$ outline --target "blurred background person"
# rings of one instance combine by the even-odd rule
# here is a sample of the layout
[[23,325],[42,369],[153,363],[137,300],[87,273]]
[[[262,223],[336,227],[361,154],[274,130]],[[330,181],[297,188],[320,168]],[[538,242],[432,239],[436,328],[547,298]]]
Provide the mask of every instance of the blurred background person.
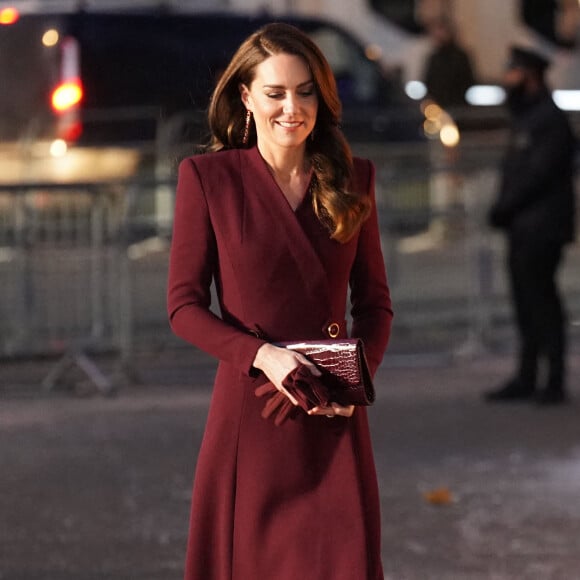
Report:
[[441,17],[430,21],[426,25],[433,44],[433,48],[426,61],[424,73],[424,79],[428,96],[444,109],[466,105],[465,93],[475,82],[475,72],[470,56],[458,42],[453,23],[446,17]]
[[[512,115],[512,132],[503,167],[503,177],[498,197],[489,212],[490,224],[506,232],[508,243],[508,267],[514,308],[520,342],[519,367],[515,377],[498,389],[485,393],[487,401],[498,401],[534,399],[541,404],[554,404],[566,401],[565,380],[565,313],[557,285],[557,271],[562,259],[563,246],[575,239],[575,203],[573,185],[575,139],[567,117],[554,103],[544,77],[550,63],[540,54],[525,48],[513,47],[504,77],[508,106]],[[539,361],[547,363],[547,368],[540,387]]]

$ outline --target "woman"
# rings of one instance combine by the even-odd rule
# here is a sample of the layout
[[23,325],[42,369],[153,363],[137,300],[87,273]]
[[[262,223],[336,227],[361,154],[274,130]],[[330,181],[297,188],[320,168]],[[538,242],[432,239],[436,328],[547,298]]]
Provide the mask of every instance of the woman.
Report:
[[[374,199],[374,171],[370,162],[353,158],[338,126],[340,106],[331,69],[315,44],[299,30],[286,24],[270,24],[249,37],[241,46],[219,80],[210,103],[209,119],[213,137],[208,153],[184,160],[180,165],[168,289],[168,311],[174,333],[220,359],[205,433],[197,463],[185,579],[190,580],[376,580],[383,578],[380,557],[380,518],[377,482],[365,409],[332,404],[305,412],[299,409],[280,426],[262,416],[264,400],[255,396],[256,388],[269,382],[284,395],[283,379],[301,363],[318,375],[318,370],[299,354],[274,345],[277,341],[346,337],[345,310],[348,286],[351,291],[352,335],[364,340],[371,372],[375,373],[387,345],[392,315],[381,250]],[[209,311],[211,280],[216,282],[221,316]]]

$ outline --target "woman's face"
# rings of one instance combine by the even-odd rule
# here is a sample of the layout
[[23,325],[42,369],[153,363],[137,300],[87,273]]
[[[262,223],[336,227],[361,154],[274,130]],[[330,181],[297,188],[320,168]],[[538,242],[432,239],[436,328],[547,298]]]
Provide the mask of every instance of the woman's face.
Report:
[[282,53],[269,57],[256,67],[255,76],[249,87],[245,85],[240,86],[241,97],[244,104],[253,114],[257,135],[258,146],[262,149],[302,147],[315,126],[318,107],[318,99],[313,78],[304,60],[299,56]]

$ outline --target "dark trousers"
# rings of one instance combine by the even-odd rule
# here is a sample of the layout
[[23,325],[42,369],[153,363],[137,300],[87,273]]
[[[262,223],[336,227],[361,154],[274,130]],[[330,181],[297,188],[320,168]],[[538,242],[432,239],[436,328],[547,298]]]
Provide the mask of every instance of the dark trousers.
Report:
[[541,242],[530,240],[520,241],[510,240],[508,262],[514,308],[520,340],[519,377],[523,384],[536,388],[539,360],[547,361],[547,382],[545,386],[550,389],[562,389],[564,385],[565,363],[565,331],[566,317],[557,287],[556,276],[562,253],[562,244]]

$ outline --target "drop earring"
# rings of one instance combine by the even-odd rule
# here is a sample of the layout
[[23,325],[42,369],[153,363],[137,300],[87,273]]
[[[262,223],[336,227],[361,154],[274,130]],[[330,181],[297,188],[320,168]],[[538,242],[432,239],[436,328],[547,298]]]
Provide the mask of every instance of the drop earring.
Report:
[[244,131],[242,139],[242,143],[245,145],[248,143],[249,137],[250,124],[252,115],[252,112],[249,110],[246,111],[245,124]]

